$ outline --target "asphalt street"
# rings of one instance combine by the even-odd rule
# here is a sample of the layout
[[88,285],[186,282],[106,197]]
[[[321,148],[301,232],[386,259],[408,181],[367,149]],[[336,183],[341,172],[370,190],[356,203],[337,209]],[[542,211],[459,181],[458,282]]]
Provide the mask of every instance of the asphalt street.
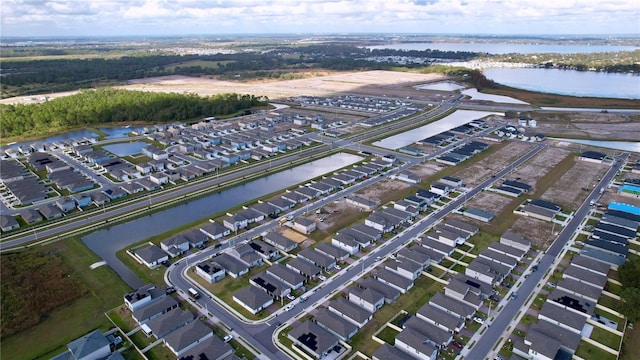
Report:
[[602,187],[606,187],[613,179],[615,175],[623,165],[629,154],[625,154],[615,159],[618,161],[607,172],[576,212],[565,228],[561,231],[556,239],[539,261],[539,271],[529,273],[528,277],[519,279],[522,283],[519,288],[511,290],[519,295],[514,299],[509,300],[507,304],[497,315],[491,325],[470,350],[466,353],[465,358],[472,359],[484,359],[492,350],[495,344],[503,334],[508,325],[516,315],[542,278],[555,259],[560,253],[563,248],[568,242],[590,209],[590,200],[597,200],[600,195],[599,191]]
[[[272,342],[272,337],[276,327],[273,322],[285,324],[299,314],[303,308],[305,313],[313,309],[317,303],[323,302],[342,286],[361,277],[364,269],[370,269],[380,261],[378,257],[385,258],[418,236],[445,216],[462,205],[469,199],[481,191],[499,178],[507,174],[512,168],[520,165],[529,159],[545,147],[538,143],[536,147],[496,174],[473,188],[464,196],[460,196],[436,212],[416,223],[393,238],[369,253],[354,264],[346,268],[310,293],[305,306],[298,304],[292,311],[286,312],[280,311],[275,318],[270,318],[262,323],[247,324],[229,313],[224,308],[208,297],[201,297],[197,302],[216,318],[223,322],[228,328],[232,328],[235,334],[252,340],[252,344],[269,359],[288,359],[286,355],[278,350]],[[171,266],[169,278],[171,284],[185,293],[188,288],[194,286],[184,278],[183,273],[187,267],[212,255],[221,250],[210,248]],[[370,185],[368,181],[375,180],[380,177],[375,177],[349,188],[349,192],[356,191],[361,187]],[[265,230],[259,228],[242,235],[250,238]],[[329,202],[346,194],[342,192],[325,199]],[[311,209],[324,205],[324,201],[318,201]],[[297,211],[304,211],[306,207]]]

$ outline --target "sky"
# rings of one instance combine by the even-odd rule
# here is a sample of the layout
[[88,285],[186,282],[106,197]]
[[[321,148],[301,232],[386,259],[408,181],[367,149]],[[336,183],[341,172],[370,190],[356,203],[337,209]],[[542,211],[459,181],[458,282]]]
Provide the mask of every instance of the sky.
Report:
[[286,33],[389,33],[460,34],[631,34],[640,35],[640,0],[260,0],[17,0],[0,0],[0,37],[83,36],[160,36],[164,35]]

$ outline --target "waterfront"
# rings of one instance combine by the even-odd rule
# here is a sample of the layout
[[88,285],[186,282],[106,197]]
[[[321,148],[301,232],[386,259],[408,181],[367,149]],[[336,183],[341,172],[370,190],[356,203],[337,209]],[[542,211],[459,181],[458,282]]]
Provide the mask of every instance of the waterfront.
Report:
[[636,75],[616,73],[606,73],[591,71],[584,71],[535,68],[491,68],[483,71],[484,75],[497,83],[516,88],[537,92],[574,96],[631,99],[640,99],[640,76]]
[[138,277],[115,256],[116,252],[140,241],[201,219],[207,218],[231,208],[297,184],[360,161],[363,157],[345,153],[339,153],[328,157],[324,158],[248,182],[244,184],[185,203],[124,223],[103,229],[87,235],[82,238],[83,242],[94,252],[109,264],[130,286],[141,285]]
[[373,143],[372,145],[393,150],[412,144],[419,140],[447,131],[453,128],[490,115],[504,115],[503,113],[466,110],[458,110],[453,113],[440,120],[384,139]]
[[603,148],[618,150],[623,151],[640,153],[640,142],[618,141],[611,141],[589,140],[581,139],[559,138],[549,138],[557,141],[561,141]]
[[573,53],[589,53],[610,52],[629,51],[638,50],[637,46],[599,45],[534,44],[532,43],[495,43],[491,42],[473,43],[467,43],[433,42],[431,43],[408,43],[367,46],[368,49],[378,49],[411,50],[423,51],[427,49],[445,51],[462,51],[493,54],[503,54],[518,53],[523,54],[546,53],[568,54]]

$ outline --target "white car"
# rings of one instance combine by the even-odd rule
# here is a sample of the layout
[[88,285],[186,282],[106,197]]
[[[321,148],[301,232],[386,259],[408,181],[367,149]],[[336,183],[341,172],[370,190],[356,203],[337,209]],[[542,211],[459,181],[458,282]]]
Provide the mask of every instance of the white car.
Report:
[[233,335],[229,334],[225,336],[224,337],[223,339],[225,343],[227,343],[233,339]]
[[286,298],[292,301],[296,299],[293,295],[289,294],[288,295],[287,293]]
[[335,268],[335,269],[339,271],[343,269],[342,268],[340,265],[336,265]]
[[474,316],[473,319],[473,321],[479,323],[479,324],[483,324],[484,323],[484,319],[481,318],[477,316]]
[[326,281],[328,279],[323,275],[318,275],[318,279],[322,281]]
[[285,306],[284,310],[287,311],[289,311],[293,309],[295,305],[293,304],[287,304],[289,305]]

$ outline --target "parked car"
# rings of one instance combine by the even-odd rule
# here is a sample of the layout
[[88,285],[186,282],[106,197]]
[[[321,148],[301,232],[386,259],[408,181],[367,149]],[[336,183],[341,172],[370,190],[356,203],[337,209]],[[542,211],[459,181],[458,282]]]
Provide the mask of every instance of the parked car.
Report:
[[512,299],[516,299],[517,297],[517,293],[513,292],[515,293],[512,293],[511,298]]
[[295,305],[293,304],[287,304],[289,305],[285,306],[284,310],[287,311],[289,311],[293,309]]
[[456,341],[454,340],[452,340],[451,343],[452,346],[458,349],[462,349],[464,347]]
[[229,334],[225,336],[224,337],[223,339],[225,343],[227,343],[233,339],[233,335]]
[[328,279],[323,275],[318,275],[318,279],[322,281],[326,281]]
[[340,265],[336,265],[335,268],[335,269],[339,271],[343,269],[342,268]]
[[484,319],[481,318],[477,316],[474,316],[473,319],[473,321],[477,323],[482,324],[484,323]]
[[287,293],[286,298],[292,301],[296,299],[295,298],[293,295],[289,294],[288,295]]

